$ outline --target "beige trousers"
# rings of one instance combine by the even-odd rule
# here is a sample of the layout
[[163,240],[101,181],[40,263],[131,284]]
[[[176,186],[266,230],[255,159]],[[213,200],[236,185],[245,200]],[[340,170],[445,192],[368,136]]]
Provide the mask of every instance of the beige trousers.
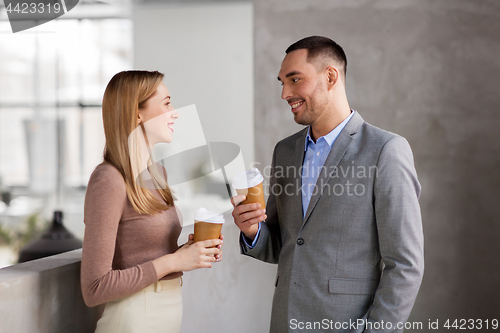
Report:
[[96,333],[181,333],[182,311],[182,300],[181,287],[182,281],[180,277],[172,280],[161,280],[132,295],[113,301],[107,303],[102,316],[97,323]]

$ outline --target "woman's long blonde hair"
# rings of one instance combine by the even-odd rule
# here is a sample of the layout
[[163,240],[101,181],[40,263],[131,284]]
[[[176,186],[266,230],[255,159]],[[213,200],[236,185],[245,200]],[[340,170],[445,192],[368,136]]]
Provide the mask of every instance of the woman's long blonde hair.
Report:
[[[137,123],[139,109],[143,108],[148,100],[156,93],[157,88],[163,80],[164,75],[157,71],[124,71],[115,75],[108,84],[104,94],[102,106],[103,121],[106,141],[104,153],[104,161],[110,163],[120,171],[124,179],[129,200],[136,211],[142,214],[153,214],[168,209],[174,205],[174,198],[165,178],[158,170],[158,165],[152,165],[154,161],[151,154],[148,163],[148,168],[155,186],[164,200],[164,203],[155,198],[151,192],[141,184],[142,174],[140,172],[141,146],[137,137],[145,132],[141,131]],[[143,140],[148,138],[142,136]]]

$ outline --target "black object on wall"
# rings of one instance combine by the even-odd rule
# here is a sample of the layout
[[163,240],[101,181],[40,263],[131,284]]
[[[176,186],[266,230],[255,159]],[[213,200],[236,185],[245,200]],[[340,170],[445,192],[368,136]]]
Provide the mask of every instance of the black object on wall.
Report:
[[82,246],[82,241],[77,238],[63,226],[63,215],[62,211],[55,211],[53,221],[50,229],[42,234],[41,236],[34,239],[21,249],[18,262],[20,263],[45,257],[81,248]]

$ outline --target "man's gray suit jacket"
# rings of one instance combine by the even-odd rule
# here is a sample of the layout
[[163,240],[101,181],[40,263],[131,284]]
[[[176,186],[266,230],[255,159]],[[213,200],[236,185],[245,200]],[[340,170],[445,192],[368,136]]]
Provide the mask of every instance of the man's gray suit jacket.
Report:
[[261,224],[261,231],[254,248],[250,248],[240,237],[240,244],[242,253],[266,262],[278,264],[272,311],[270,332],[403,332],[398,327],[408,319],[420,286],[424,270],[422,225],[419,203],[420,187],[415,170],[411,149],[405,138],[370,125],[356,112],[336,139],[319,176],[304,219],[302,210],[301,173],[307,128],[279,142],[274,149],[266,221]]

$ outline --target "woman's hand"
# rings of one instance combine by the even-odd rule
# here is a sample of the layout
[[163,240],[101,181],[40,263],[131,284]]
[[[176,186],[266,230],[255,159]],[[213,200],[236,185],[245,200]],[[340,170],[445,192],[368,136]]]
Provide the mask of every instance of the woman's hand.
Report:
[[[215,255],[216,261],[217,262],[221,262],[222,252],[223,241],[224,237],[222,233],[219,238],[221,241],[221,243],[220,244],[216,246],[220,251],[221,249],[220,253]],[[183,246],[189,243],[190,244],[192,244],[194,239],[194,234],[189,234],[188,237],[188,242],[182,245]]]
[[212,268],[212,262],[219,261],[221,253],[220,247],[222,244],[222,239],[217,239],[207,240],[194,243],[192,234],[190,234],[188,238],[188,242],[180,248],[172,255],[174,260],[174,265],[178,267],[177,271],[188,271],[200,268]]
[[193,234],[190,234],[188,238],[188,242],[183,245],[175,252],[161,257],[152,261],[154,265],[159,279],[168,274],[181,271],[188,271],[201,268],[211,268],[213,262],[219,262],[222,254],[222,250],[221,250],[223,235],[219,239],[215,239],[200,241],[195,243],[193,239]]
[[216,246],[220,251],[220,253],[215,255],[216,261],[219,262],[221,261],[222,255],[222,248],[224,236],[221,234],[219,238],[221,241],[221,243],[220,244]]

